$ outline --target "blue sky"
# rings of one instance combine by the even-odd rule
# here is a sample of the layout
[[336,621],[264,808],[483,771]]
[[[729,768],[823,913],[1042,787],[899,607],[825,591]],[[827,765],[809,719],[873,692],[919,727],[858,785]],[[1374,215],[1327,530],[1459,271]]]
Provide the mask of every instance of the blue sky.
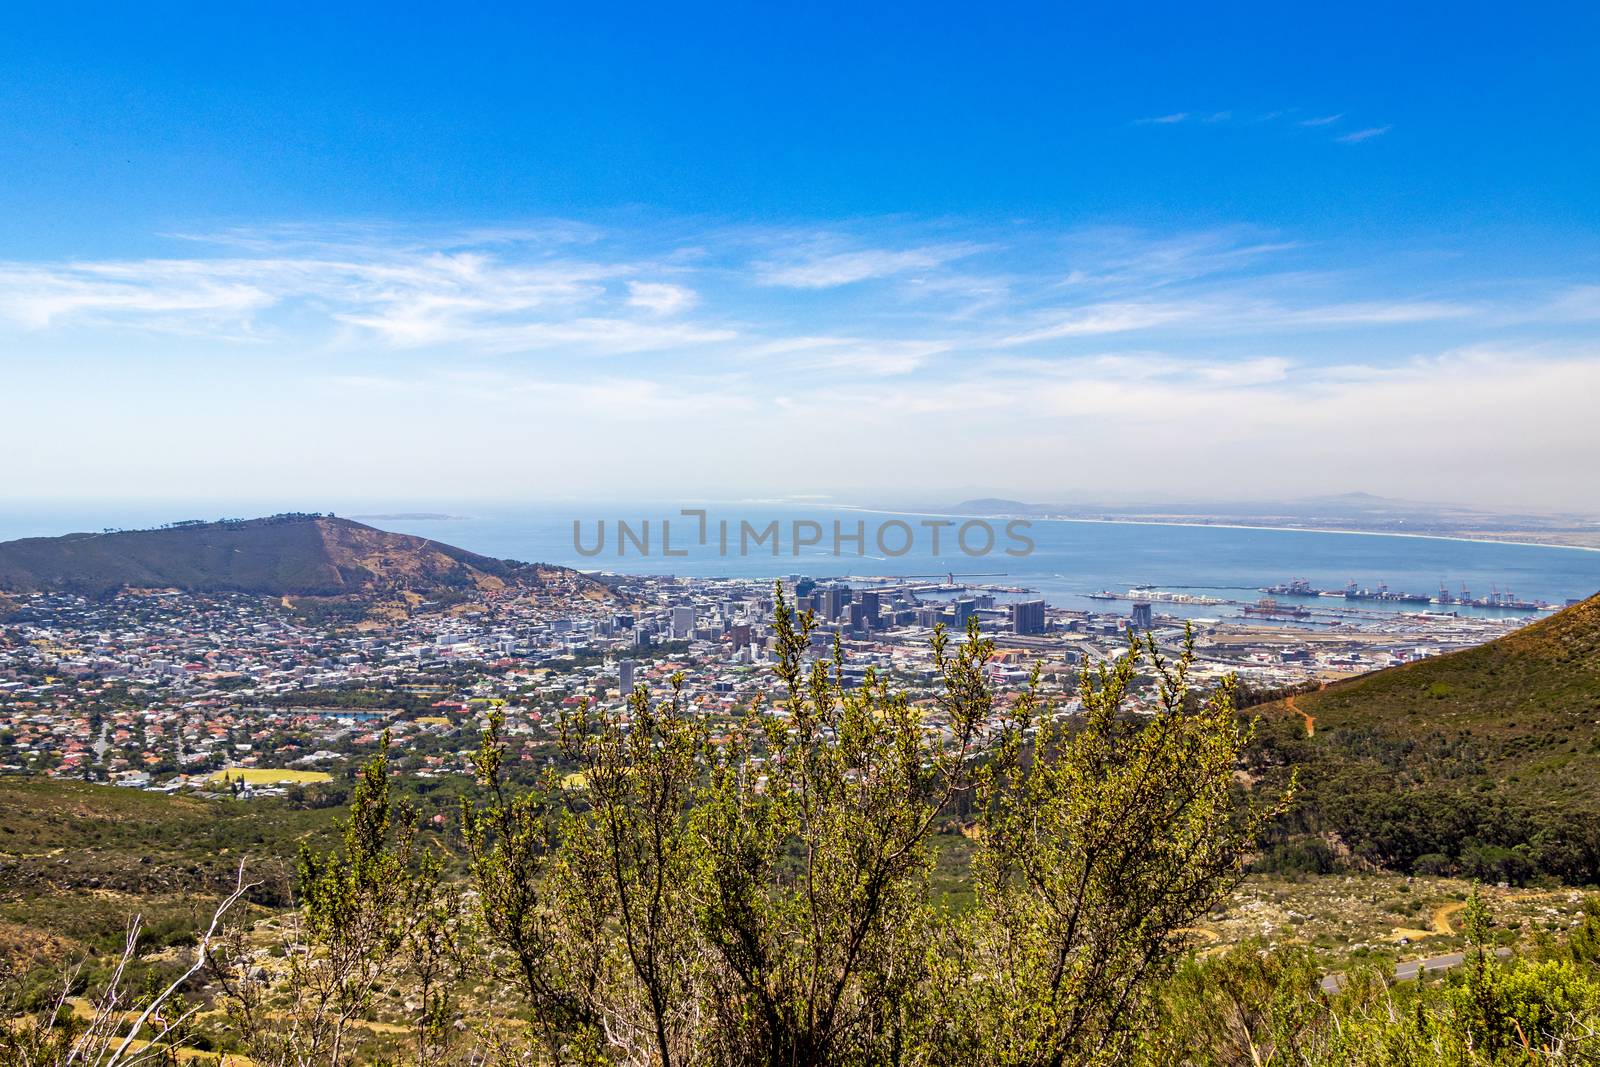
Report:
[[1590,414],[1600,390],[1600,120],[1596,8],[1584,5],[1383,7],[1167,6],[1088,14],[1054,6],[965,5],[443,7],[154,4],[63,15],[59,5],[15,5],[0,43],[0,371],[12,388],[0,435],[16,496],[295,496],[520,497],[686,493],[832,493],[844,498],[999,493],[1042,499],[1111,495],[1291,496],[1358,489],[1418,498],[1600,511],[1600,436]]

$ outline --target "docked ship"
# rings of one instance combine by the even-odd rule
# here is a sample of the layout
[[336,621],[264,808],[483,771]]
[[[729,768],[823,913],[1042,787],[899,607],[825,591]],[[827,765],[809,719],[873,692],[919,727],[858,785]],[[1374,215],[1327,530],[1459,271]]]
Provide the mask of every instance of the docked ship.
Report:
[[1386,583],[1380,582],[1376,589],[1361,588],[1355,580],[1351,580],[1344,588],[1335,590],[1311,590],[1308,585],[1303,586],[1306,591],[1298,594],[1341,599],[1352,601],[1420,604],[1432,603],[1432,598],[1427,595],[1391,591]]
[[1244,615],[1265,618],[1275,618],[1304,619],[1311,616],[1311,611],[1304,607],[1296,605],[1284,605],[1267,596],[1253,605],[1247,605],[1241,610]]
[[1555,606],[1541,600],[1533,601],[1518,599],[1511,590],[1501,591],[1496,586],[1491,586],[1491,591],[1487,596],[1473,597],[1469,589],[1464,585],[1458,595],[1449,594],[1445,586],[1441,583],[1439,598],[1434,599],[1433,603],[1444,604],[1455,604],[1474,607],[1522,611],[1553,611]]
[[1465,585],[1458,594],[1452,594],[1442,582],[1437,596],[1392,591],[1381,581],[1375,589],[1361,588],[1354,579],[1341,589],[1317,589],[1307,579],[1297,578],[1289,582],[1263,588],[1261,592],[1274,596],[1322,597],[1355,601],[1423,605],[1427,604],[1453,605],[1514,611],[1553,611],[1553,606],[1545,602],[1519,599],[1509,590],[1501,591],[1495,586],[1487,596],[1474,597]]
[[1273,596],[1285,595],[1300,596],[1318,596],[1320,591],[1313,588],[1308,580],[1303,578],[1295,578],[1288,583],[1276,585],[1262,589],[1261,591]]
[[1380,582],[1376,590],[1362,590],[1352,593],[1355,583],[1352,581],[1346,590],[1346,598],[1400,603],[1427,604],[1432,602],[1431,596],[1424,594],[1415,594],[1400,592],[1391,592],[1386,583]]

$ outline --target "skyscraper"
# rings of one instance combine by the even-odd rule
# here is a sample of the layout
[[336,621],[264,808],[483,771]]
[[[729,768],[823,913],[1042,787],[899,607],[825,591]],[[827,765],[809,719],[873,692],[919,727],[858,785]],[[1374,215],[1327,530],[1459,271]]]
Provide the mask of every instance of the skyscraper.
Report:
[[692,634],[695,623],[695,608],[691,605],[679,605],[672,608],[672,634],[675,639],[682,639],[687,638]]
[[1011,617],[1013,632],[1020,635],[1030,635],[1043,634],[1046,628],[1045,615],[1045,602],[1041,599],[1011,603]]
[[880,613],[881,609],[880,596],[879,592],[871,590],[863,590],[858,594],[864,620],[864,625],[868,628],[876,629],[880,627],[881,623]]
[[619,688],[621,695],[625,698],[631,693],[635,686],[636,662],[630,659],[625,659],[618,662]]
[[1153,629],[1153,611],[1151,602],[1137,601],[1133,603],[1130,623],[1133,629],[1147,631]]

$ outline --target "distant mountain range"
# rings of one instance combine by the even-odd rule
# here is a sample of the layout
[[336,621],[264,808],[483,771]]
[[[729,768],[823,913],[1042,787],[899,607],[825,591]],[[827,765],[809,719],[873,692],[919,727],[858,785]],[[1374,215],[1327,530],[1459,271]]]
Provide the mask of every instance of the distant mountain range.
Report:
[[385,598],[403,594],[426,598],[494,592],[512,586],[541,587],[555,577],[587,582],[564,568],[490,558],[424,538],[380,530],[348,519],[312,514],[291,514],[247,520],[180,523],[158,529],[81,533],[0,543],[0,592],[69,591],[91,596],[106,596],[125,589],[175,589],[204,593],[233,592],[291,598]]
[[975,498],[950,506],[930,508],[956,514],[1167,523],[1229,524],[1292,529],[1333,529],[1381,533],[1408,533],[1466,537],[1489,540],[1519,540],[1600,548],[1600,517],[1571,514],[1543,515],[1392,499],[1361,492],[1355,492],[1282,501],[1215,501],[1101,502],[1035,503],[1003,498]]

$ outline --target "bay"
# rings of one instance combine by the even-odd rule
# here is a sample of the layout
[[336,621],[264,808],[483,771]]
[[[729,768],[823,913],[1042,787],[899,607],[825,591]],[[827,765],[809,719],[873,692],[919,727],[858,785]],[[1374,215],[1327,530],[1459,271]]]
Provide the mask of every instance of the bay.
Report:
[[[1455,594],[1465,585],[1477,597],[1493,589],[1558,605],[1600,590],[1600,551],[1412,536],[1228,527],[1030,519],[1022,533],[1033,545],[1025,556],[1006,555],[1022,543],[1006,536],[1006,519],[987,519],[996,536],[991,552],[969,555],[953,542],[969,516],[931,516],[767,501],[606,503],[361,503],[338,512],[380,528],[429,538],[487,555],[613,572],[732,578],[772,578],[796,573],[821,578],[923,575],[1029,590],[1000,600],[1042,596],[1057,607],[1109,609],[1084,594],[1146,586],[1240,602],[1256,600],[1264,587],[1303,577],[1316,588],[1339,589],[1354,580],[1360,587],[1433,595],[1443,585]],[[181,519],[250,516],[285,509],[265,501],[223,505],[208,503],[11,504],[0,506],[0,539],[149,526]],[[1199,618],[1235,614],[1236,608],[1163,604],[1162,612]],[[745,524],[757,534],[777,523],[778,541],[739,545]],[[815,523],[822,541],[795,549],[796,523]],[[648,525],[650,552],[642,555],[637,539],[618,545],[617,523],[626,523],[636,539]],[[685,507],[706,512],[707,543],[699,543],[699,517],[682,515]],[[1359,605],[1369,610],[1419,610],[1420,606],[1368,602]],[[671,549],[685,555],[662,555],[662,522],[671,523]],[[1482,615],[1524,614],[1453,606],[1443,609]],[[607,540],[598,554],[594,550],[600,523],[606,522]],[[943,523],[937,552],[928,523]],[[983,547],[981,530],[968,536],[969,548]],[[725,550],[718,533],[725,522],[731,532]],[[835,553],[835,523],[844,539]]]

